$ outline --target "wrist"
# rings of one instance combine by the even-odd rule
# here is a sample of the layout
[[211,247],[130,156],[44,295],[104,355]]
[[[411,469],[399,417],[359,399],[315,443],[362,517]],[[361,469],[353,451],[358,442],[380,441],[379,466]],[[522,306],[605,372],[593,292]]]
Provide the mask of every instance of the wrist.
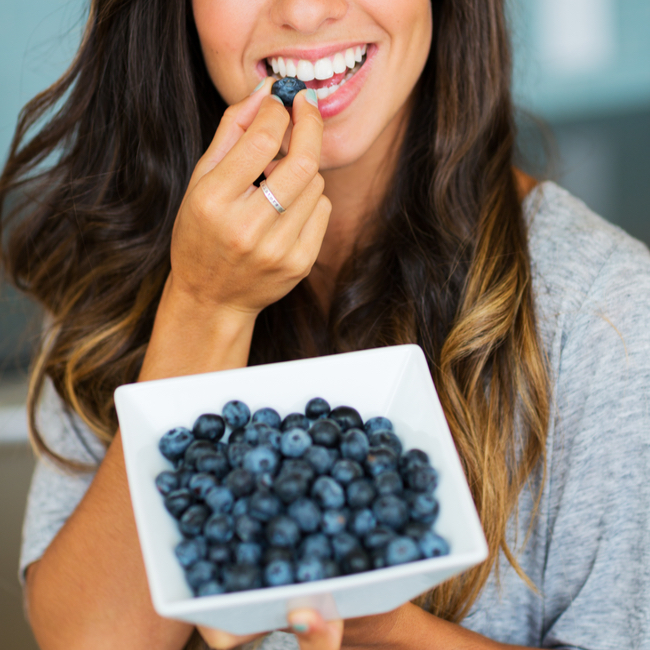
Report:
[[254,327],[257,314],[202,300],[196,296],[184,291],[175,284],[171,272],[164,287],[158,308],[151,337],[140,374],[139,381],[201,373],[246,366]]

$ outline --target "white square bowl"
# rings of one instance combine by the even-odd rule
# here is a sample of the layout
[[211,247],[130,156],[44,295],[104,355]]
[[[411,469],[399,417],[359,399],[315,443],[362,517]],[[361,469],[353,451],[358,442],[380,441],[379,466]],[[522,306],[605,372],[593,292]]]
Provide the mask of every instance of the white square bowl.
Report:
[[[237,634],[248,634],[287,627],[286,613],[297,607],[314,607],[327,619],[359,617],[389,611],[487,558],[487,546],[466,480],[422,350],[417,345],[405,345],[121,386],[114,395],[123,441],[125,460],[135,518],[154,607],[160,615]],[[416,447],[426,451],[439,475],[437,494],[441,512],[434,529],[450,543],[450,555],[321,581],[198,598],[194,598],[174,553],[174,547],[182,538],[175,521],[168,513],[154,483],[157,474],[171,465],[158,451],[158,441],[165,432],[175,426],[191,426],[200,413],[220,412],[225,402],[234,399],[244,400],[253,411],[268,405],[276,409],[283,417],[292,412],[303,412],[307,401],[316,396],[325,398],[332,406],[347,405],[356,408],[364,419],[381,414],[391,419],[405,450]]]

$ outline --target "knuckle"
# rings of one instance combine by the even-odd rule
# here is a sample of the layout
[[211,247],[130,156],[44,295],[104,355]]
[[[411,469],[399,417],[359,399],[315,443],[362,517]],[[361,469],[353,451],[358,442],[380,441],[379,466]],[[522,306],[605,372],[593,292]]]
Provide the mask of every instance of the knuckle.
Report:
[[276,155],[280,147],[281,143],[276,134],[266,128],[262,128],[254,133],[250,139],[248,144],[250,149],[255,157],[272,158]]
[[317,173],[312,180],[312,185],[314,189],[316,194],[322,194],[325,188],[325,181],[322,175]]
[[318,173],[319,167],[318,161],[316,160],[314,156],[304,153],[295,156],[292,165],[292,169],[295,175],[302,181],[306,181],[310,180]]

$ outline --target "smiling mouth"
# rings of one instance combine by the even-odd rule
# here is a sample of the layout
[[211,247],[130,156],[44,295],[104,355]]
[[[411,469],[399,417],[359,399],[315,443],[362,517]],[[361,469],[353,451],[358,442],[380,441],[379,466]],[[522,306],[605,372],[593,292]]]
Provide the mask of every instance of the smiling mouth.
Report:
[[315,62],[278,57],[266,60],[267,74],[277,80],[287,77],[295,77],[303,81],[308,88],[314,88],[320,101],[334,93],[360,70],[367,58],[367,45],[347,49]]

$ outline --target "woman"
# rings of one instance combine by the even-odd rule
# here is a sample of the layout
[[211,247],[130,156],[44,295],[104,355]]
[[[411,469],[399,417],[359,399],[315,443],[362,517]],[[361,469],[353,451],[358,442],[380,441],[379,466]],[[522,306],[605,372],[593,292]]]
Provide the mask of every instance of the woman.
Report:
[[[33,481],[21,563],[31,623],[42,648],[182,648],[202,641],[187,624],[159,618],[152,608],[132,516],[112,395],[119,384],[415,341],[425,350],[490,546],[487,562],[388,614],[326,624],[312,611],[294,611],[289,618],[302,648],[366,647],[497,648],[508,647],[637,648],[650,646],[650,545],[647,509],[649,338],[650,260],[646,249],[606,223],[551,183],[541,185],[513,168],[514,126],[509,90],[510,64],[503,4],[500,0],[261,0],[243,5],[239,1],[94,0],[80,52],[65,77],[26,107],[0,185],[5,224],[11,195],[14,215],[25,215],[8,235],[5,262],[17,285],[41,301],[50,316],[46,339],[31,375],[30,406],[34,443],[43,452]],[[321,58],[349,57],[354,67],[315,84],[297,96],[291,114],[271,95],[270,68],[292,62],[302,72]],[[204,628],[198,632],[210,647],[227,648],[247,640]],[[263,647],[294,647],[293,637],[274,632]],[[33,134],[29,128],[55,106],[59,110]],[[331,96],[327,89],[353,73]],[[263,172],[267,191],[254,185]]]

